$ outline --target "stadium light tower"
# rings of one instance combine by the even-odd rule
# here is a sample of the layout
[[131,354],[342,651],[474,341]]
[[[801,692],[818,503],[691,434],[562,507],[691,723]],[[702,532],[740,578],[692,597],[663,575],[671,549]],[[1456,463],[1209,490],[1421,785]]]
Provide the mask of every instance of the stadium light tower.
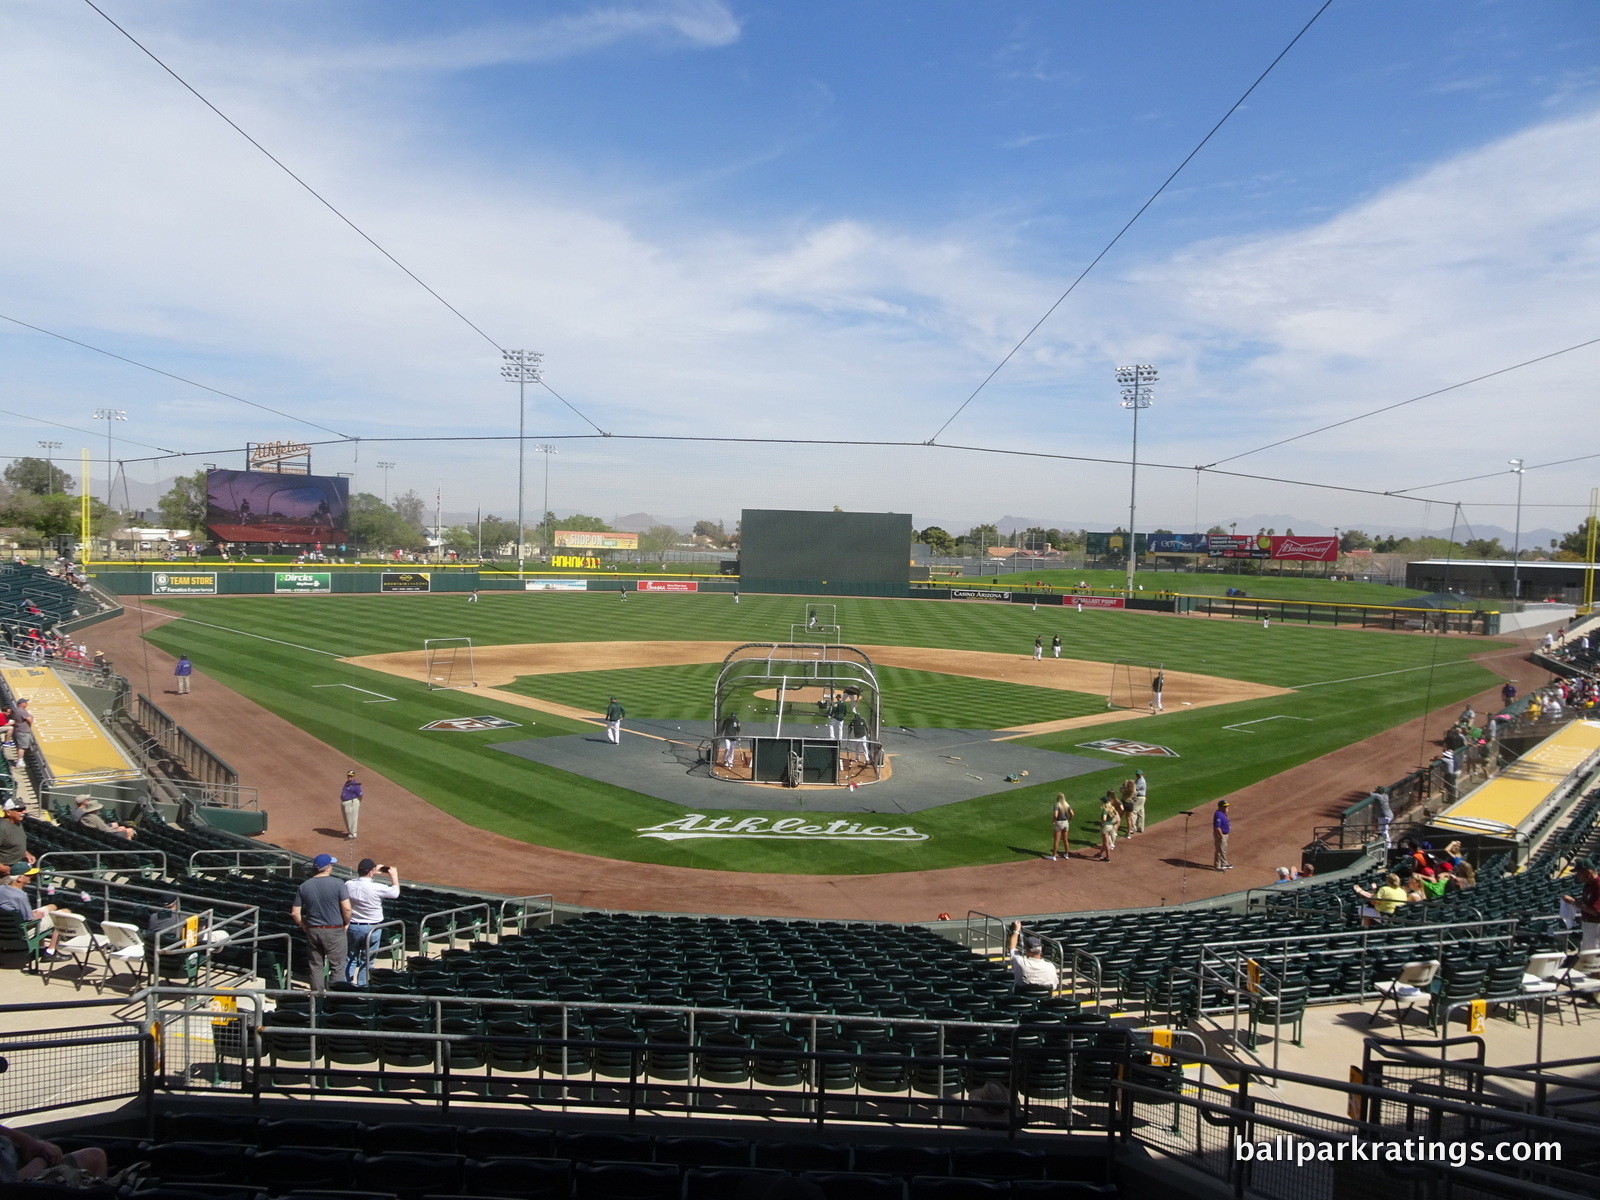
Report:
[[1520,458],[1508,460],[1508,464],[1517,478],[1517,494],[1513,553],[1513,591],[1512,598],[1514,605],[1520,600],[1519,568],[1520,564],[1520,525],[1524,471],[1524,460]]
[[1138,418],[1141,410],[1149,408],[1152,402],[1152,386],[1158,378],[1158,372],[1149,363],[1116,368],[1116,379],[1121,388],[1121,406],[1133,412],[1132,447],[1130,478],[1130,511],[1128,529],[1126,591],[1131,599],[1135,586],[1134,579],[1137,561],[1135,525],[1137,468]]
[[53,452],[62,448],[63,442],[56,440],[39,440],[37,445],[45,451],[47,459],[47,485],[54,491],[54,481]]
[[[545,520],[545,514],[549,514],[549,497],[550,457],[560,452],[554,445],[540,443],[533,446],[534,450],[544,456],[545,465],[544,480],[544,501],[541,518],[541,527]],[[541,532],[541,547],[545,546],[553,535],[553,531],[546,529]]]
[[523,577],[525,554],[524,509],[525,453],[525,390],[527,383],[542,383],[542,353],[519,350],[503,350],[502,378],[519,384],[518,485],[517,528],[517,554],[519,579]]
[[375,466],[384,472],[384,486],[383,501],[387,506],[389,490],[390,472],[397,465],[391,461],[377,461]]
[[106,502],[109,509],[112,505],[112,489],[114,484],[112,462],[112,430],[114,421],[126,421],[127,415],[124,410],[105,408],[97,408],[92,415],[95,420],[105,420],[107,424],[107,461],[108,473]]

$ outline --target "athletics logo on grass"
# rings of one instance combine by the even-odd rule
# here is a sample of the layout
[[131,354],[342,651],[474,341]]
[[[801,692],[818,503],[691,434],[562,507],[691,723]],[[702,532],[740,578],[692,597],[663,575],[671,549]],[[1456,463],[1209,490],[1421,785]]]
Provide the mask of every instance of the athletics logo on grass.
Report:
[[521,727],[518,723],[493,716],[478,716],[436,720],[421,727],[421,731],[478,731]]
[[930,836],[911,827],[862,826],[847,819],[835,820],[825,825],[812,823],[812,818],[724,817],[711,819],[701,814],[690,815],[654,826],[635,829],[638,837],[664,840],[723,839],[837,840],[883,842],[921,842]]
[[1181,757],[1178,753],[1170,748],[1152,743],[1118,738],[1106,738],[1087,743],[1079,744],[1079,748],[1088,748],[1126,756]]

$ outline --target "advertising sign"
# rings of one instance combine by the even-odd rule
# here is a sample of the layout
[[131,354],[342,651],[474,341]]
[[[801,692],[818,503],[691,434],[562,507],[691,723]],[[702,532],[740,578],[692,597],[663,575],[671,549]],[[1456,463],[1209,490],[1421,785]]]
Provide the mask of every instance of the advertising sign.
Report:
[[1121,609],[1127,604],[1124,597],[1111,597],[1068,595],[1063,597],[1063,605],[1080,605],[1085,608]]
[[638,533],[621,532],[567,531],[557,530],[554,535],[556,545],[562,547],[592,549],[612,549],[637,551],[638,547]]
[[557,568],[574,569],[598,569],[602,564],[599,558],[590,556],[554,555],[550,557],[550,565]]
[[1339,555],[1337,541],[1333,536],[1254,535],[1214,535],[1207,538],[1207,552],[1210,557],[1334,562]]
[[[1090,557],[1123,556],[1126,552],[1127,536],[1125,532],[1087,532],[1085,546],[1086,552]],[[1143,555],[1147,550],[1147,534],[1140,533],[1135,535],[1135,547],[1137,552]]]
[[1008,590],[1000,590],[961,588],[952,588],[949,592],[950,598],[961,599],[1005,601],[1010,601],[1013,593]]
[[569,579],[529,579],[524,581],[524,591],[587,591],[587,581],[581,578]]
[[348,482],[347,478],[283,474],[273,471],[212,470],[206,472],[207,508],[206,525],[214,538],[223,542],[279,542],[299,544],[342,544],[348,540]]
[[917,842],[928,840],[929,835],[909,826],[894,827],[862,824],[848,819],[838,819],[824,824],[819,816],[781,818],[720,816],[713,819],[701,814],[690,814],[682,818],[635,830],[637,837],[661,840],[724,839],[833,840],[880,842]]
[[521,727],[518,723],[490,715],[484,716],[450,718],[437,720],[420,727],[420,731],[436,731],[469,732],[515,728]]
[[1338,557],[1337,540],[1331,536],[1300,537],[1296,536],[1278,536],[1272,538],[1272,557],[1278,560],[1334,562]]
[[280,594],[324,594],[331,593],[331,572],[276,572],[274,583],[274,592]]
[[185,574],[155,573],[152,577],[152,594],[161,595],[217,595],[217,578],[214,573],[198,574]]
[[1153,554],[1174,553],[1182,553],[1191,554],[1206,553],[1208,549],[1208,535],[1197,534],[1151,533],[1145,541],[1144,548]]
[[671,580],[667,581],[649,580],[638,580],[636,589],[641,592],[698,592],[698,581],[691,581]]
[[431,592],[431,574],[427,572],[382,572],[380,578],[380,592]]

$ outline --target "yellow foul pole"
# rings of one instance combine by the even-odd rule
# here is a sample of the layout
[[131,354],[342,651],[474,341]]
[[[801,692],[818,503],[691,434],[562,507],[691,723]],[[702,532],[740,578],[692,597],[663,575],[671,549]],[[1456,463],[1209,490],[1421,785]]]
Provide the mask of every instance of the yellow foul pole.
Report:
[[1594,565],[1596,557],[1597,543],[1597,533],[1600,533],[1600,488],[1592,488],[1587,530],[1586,562],[1589,568],[1585,571],[1581,606],[1579,610],[1580,615],[1587,615],[1593,611],[1595,575]]
[[80,495],[80,561],[87,562],[92,556],[90,541],[91,528],[90,481],[90,451],[84,447],[81,451]]

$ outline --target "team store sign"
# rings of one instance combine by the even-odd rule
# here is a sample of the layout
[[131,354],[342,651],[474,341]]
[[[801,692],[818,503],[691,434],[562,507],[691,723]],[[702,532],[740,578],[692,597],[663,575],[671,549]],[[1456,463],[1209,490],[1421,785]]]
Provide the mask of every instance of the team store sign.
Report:
[[864,826],[846,819],[835,820],[825,825],[812,823],[812,818],[721,817],[711,818],[701,814],[690,814],[685,817],[635,831],[638,837],[662,840],[720,839],[835,840],[862,842],[919,842],[930,836],[911,827]]

